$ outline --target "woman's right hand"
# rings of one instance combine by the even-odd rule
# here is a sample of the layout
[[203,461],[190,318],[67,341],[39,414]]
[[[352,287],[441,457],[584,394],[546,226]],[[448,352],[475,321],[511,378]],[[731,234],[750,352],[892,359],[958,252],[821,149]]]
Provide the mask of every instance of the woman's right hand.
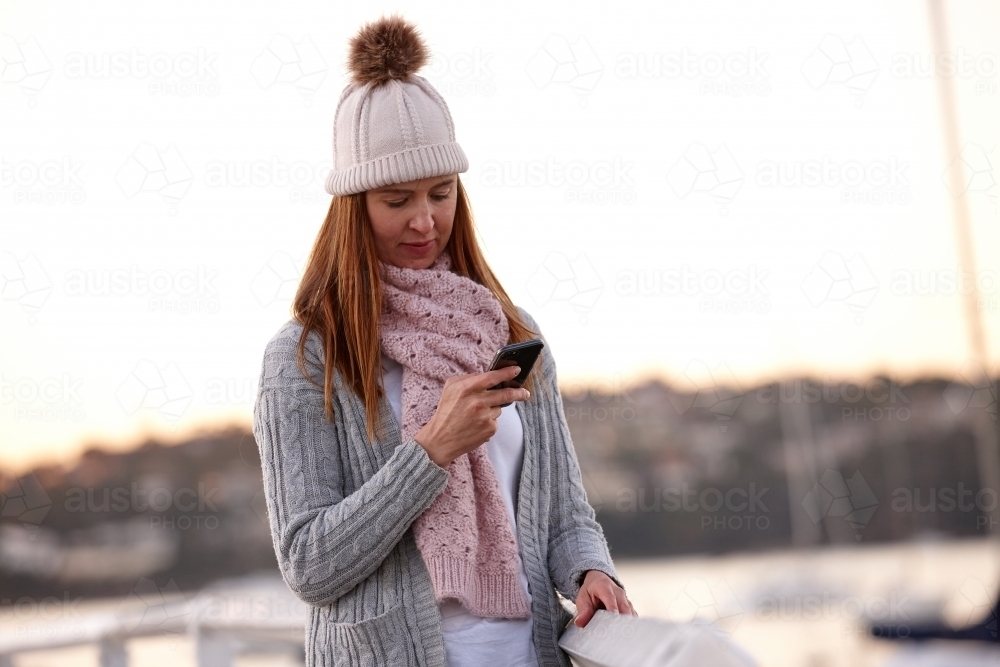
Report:
[[520,371],[519,367],[511,366],[483,373],[460,375],[448,378],[444,385],[437,409],[427,424],[414,434],[416,441],[427,451],[430,459],[442,467],[446,467],[455,459],[487,442],[497,431],[497,419],[501,413],[501,405],[517,400],[525,400],[531,396],[525,388],[506,388],[490,390],[493,386],[516,377]]

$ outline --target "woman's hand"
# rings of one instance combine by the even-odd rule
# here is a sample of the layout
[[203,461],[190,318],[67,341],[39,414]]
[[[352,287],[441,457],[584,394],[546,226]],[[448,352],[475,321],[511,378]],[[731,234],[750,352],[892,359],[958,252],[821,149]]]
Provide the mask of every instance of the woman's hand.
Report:
[[605,573],[595,569],[587,570],[576,600],[577,614],[575,622],[578,627],[583,627],[587,625],[596,610],[601,608],[618,613],[626,613],[638,616],[627,597],[624,590],[620,587]]
[[519,367],[512,366],[483,373],[454,376],[446,380],[436,411],[427,424],[414,434],[416,441],[427,451],[430,458],[441,467],[446,467],[456,458],[475,449],[490,439],[497,431],[497,419],[501,413],[501,405],[529,398],[530,394],[525,388],[506,388],[495,390],[489,388],[515,377],[520,373]]

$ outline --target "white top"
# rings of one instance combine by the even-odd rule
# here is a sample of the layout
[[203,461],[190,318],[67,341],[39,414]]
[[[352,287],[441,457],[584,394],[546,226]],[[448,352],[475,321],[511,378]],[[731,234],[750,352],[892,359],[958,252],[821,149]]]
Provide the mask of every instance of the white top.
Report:
[[[532,640],[532,618],[522,619],[487,618],[468,613],[459,601],[450,598],[439,604],[442,620],[448,667],[536,667],[538,663]],[[488,457],[497,474],[511,526],[516,527],[515,506],[523,458],[523,429],[515,403],[501,409],[497,432],[485,444]],[[403,366],[382,353],[383,381],[389,403],[401,428],[401,399]],[[517,557],[523,589],[530,603],[531,599],[526,576],[518,553]]]

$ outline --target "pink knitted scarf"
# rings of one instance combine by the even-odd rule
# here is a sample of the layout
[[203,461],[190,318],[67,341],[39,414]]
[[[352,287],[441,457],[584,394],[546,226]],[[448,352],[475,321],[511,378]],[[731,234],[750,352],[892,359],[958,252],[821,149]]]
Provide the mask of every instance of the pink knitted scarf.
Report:
[[[508,342],[508,322],[499,302],[488,288],[452,271],[450,254],[445,249],[430,267],[422,270],[403,268],[381,263],[383,293],[380,338],[383,353],[403,365],[402,394],[402,438],[404,443],[429,421],[436,410],[446,379],[454,375],[485,372],[494,352]],[[444,490],[414,522],[415,540],[429,571],[438,603],[447,598],[457,598],[470,613],[483,617],[530,618],[530,606],[521,584],[516,541],[495,471],[483,446],[462,455],[448,465],[449,478]]]

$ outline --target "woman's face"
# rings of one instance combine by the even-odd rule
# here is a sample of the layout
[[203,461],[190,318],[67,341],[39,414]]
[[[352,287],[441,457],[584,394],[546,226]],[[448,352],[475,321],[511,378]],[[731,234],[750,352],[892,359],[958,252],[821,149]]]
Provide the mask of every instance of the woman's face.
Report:
[[366,204],[375,239],[377,253],[381,261],[399,267],[417,269],[429,268],[447,244],[451,234],[456,208],[457,176],[453,174],[384,186],[366,192]]

